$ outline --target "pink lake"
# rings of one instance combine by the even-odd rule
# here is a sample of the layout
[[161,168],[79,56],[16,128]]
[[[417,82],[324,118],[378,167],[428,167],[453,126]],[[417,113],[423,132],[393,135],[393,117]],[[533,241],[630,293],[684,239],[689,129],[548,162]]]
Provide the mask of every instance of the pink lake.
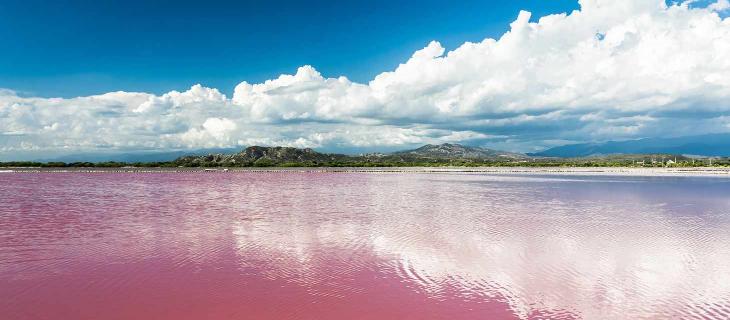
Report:
[[96,173],[0,173],[0,319],[567,319],[730,319],[730,178],[436,173],[341,173],[284,171],[280,172]]

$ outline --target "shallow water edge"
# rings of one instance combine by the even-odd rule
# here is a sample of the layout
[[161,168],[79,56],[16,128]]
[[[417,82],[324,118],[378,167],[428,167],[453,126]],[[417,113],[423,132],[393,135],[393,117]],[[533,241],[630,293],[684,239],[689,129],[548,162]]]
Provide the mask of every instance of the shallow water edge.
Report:
[[642,176],[707,176],[730,177],[730,167],[691,167],[687,168],[677,167],[655,168],[615,167],[490,167],[270,167],[202,168],[198,167],[172,168],[143,167],[105,168],[36,168],[0,167],[0,173],[63,172],[78,172],[83,173],[106,172],[131,173],[179,173],[194,172],[217,173],[240,172],[313,172],[348,173],[475,173],[498,174],[560,174]]

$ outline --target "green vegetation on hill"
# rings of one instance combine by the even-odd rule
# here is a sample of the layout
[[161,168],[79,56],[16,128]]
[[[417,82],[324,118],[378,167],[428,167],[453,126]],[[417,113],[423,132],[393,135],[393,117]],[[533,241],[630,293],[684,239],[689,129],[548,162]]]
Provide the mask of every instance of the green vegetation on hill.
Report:
[[165,162],[128,163],[122,162],[75,162],[71,163],[55,162],[0,162],[0,167],[70,168],[81,167],[115,168],[130,167],[202,167],[206,168],[219,167],[431,167],[450,166],[473,167],[691,167],[730,166],[730,158],[697,159],[678,155],[617,155],[575,158],[530,157],[522,154],[503,152],[489,149],[469,147],[453,144],[427,145],[417,149],[387,154],[368,154],[353,156],[338,154],[319,153],[311,149],[304,149],[285,147],[249,147],[236,154],[212,154],[201,156],[183,156],[173,161]]

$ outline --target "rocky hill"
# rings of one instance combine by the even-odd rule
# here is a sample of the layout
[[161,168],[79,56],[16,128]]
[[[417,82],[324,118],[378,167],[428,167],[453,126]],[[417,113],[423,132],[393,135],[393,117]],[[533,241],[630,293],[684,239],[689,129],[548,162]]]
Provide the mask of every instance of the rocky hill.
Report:
[[231,154],[212,154],[201,156],[186,156],[178,158],[174,162],[180,165],[187,166],[239,166],[264,165],[295,163],[307,163],[316,164],[347,160],[349,156],[338,154],[330,154],[320,153],[308,148],[303,149],[290,147],[272,147],[252,146],[246,148],[239,153]]
[[426,145],[417,149],[397,152],[390,154],[371,154],[355,156],[336,154],[320,153],[308,148],[303,149],[288,147],[270,147],[252,146],[234,154],[210,154],[202,156],[186,156],[175,159],[174,164],[181,166],[262,166],[291,164],[296,165],[378,165],[401,164],[438,163],[448,163],[452,161],[464,161],[468,162],[481,161],[508,161],[526,159],[525,155],[483,148],[469,147],[456,144],[444,144],[440,145]]
[[180,157],[173,161],[133,163],[121,162],[73,162],[69,163],[59,162],[0,162],[0,167],[46,168],[91,167],[186,167],[316,167],[381,167],[438,166],[519,166],[542,167],[560,166],[575,167],[658,167],[730,166],[730,158],[712,157],[683,156],[679,154],[621,154],[595,155],[584,157],[532,157],[521,154],[453,144],[427,145],[416,149],[389,153],[373,153],[353,156],[349,155],[321,153],[308,148],[304,149],[285,147],[270,147],[252,146],[235,153],[213,153],[205,155],[189,155]]
[[436,145],[428,144],[416,149],[396,152],[392,155],[401,156],[408,156],[422,158],[453,159],[524,159],[528,157],[523,154],[502,151],[478,147],[472,147],[456,144],[445,143],[440,145]]

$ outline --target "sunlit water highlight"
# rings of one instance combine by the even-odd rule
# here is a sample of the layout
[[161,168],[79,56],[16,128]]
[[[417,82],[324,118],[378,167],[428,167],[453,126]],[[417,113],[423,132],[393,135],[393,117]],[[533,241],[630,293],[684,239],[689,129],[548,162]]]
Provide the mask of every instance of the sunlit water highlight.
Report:
[[0,319],[671,319],[730,319],[730,179],[724,178],[416,173],[239,172],[217,173],[3,173],[0,180]]

